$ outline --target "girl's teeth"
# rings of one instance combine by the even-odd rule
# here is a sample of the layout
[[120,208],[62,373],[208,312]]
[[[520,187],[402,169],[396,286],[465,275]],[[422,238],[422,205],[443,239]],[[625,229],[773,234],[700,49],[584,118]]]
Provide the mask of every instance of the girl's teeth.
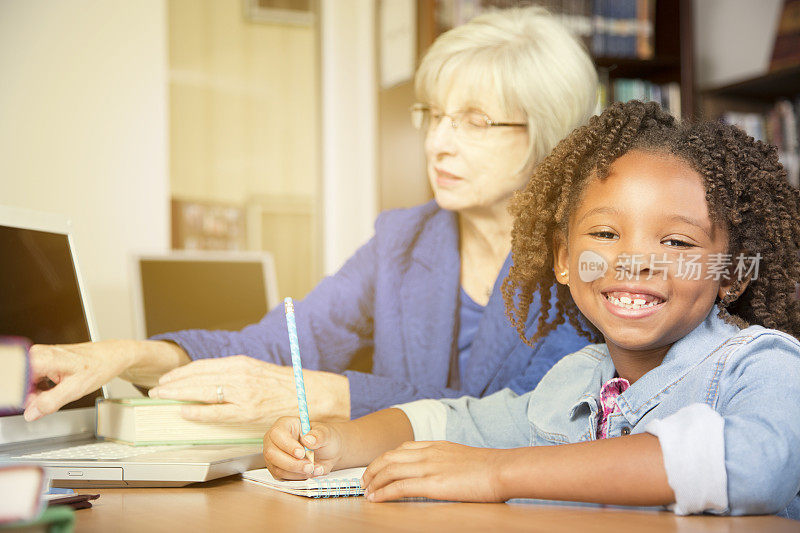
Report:
[[646,300],[638,298],[632,300],[628,297],[624,296],[619,298],[607,294],[606,297],[613,305],[627,309],[639,309],[652,307],[660,302],[656,300],[651,301],[650,303],[646,303]]

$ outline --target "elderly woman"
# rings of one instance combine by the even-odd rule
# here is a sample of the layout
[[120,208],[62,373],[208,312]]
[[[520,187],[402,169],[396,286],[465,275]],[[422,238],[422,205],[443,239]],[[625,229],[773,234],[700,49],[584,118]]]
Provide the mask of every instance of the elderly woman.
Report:
[[[566,323],[533,349],[527,347],[507,320],[499,287],[510,266],[512,216],[506,210],[512,193],[526,183],[534,166],[560,139],[591,116],[596,100],[597,78],[593,64],[579,42],[542,8],[490,12],[440,36],[424,57],[416,75],[416,91],[421,102],[412,107],[412,119],[425,135],[427,172],[436,200],[411,209],[384,212],[375,223],[375,235],[334,275],[325,279],[295,308],[311,418],[353,418],[395,404],[422,398],[482,396],[507,387],[520,392],[531,390],[558,359],[585,344]],[[191,330],[162,335],[150,341],[105,341],[92,344],[32,347],[34,371],[60,384],[32,399],[24,416],[33,420],[96,388],[118,375],[140,385],[153,386],[151,397],[207,401],[209,405],[184,406],[184,417],[201,420],[260,421],[266,423],[297,410],[283,306],[270,311],[260,322],[237,332]],[[355,353],[371,349],[373,364],[371,373],[348,370]],[[531,309],[527,335],[536,327],[536,302]]]

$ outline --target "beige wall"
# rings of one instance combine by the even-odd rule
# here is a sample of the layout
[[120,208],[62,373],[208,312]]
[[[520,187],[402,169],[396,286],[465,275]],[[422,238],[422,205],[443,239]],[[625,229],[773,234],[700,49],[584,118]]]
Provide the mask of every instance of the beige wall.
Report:
[[133,332],[128,283],[128,255],[131,250],[165,248],[168,244],[168,223],[166,49],[165,5],[163,0],[0,0],[0,204],[65,214],[73,220],[80,264],[93,307],[100,338],[131,337]]
[[243,15],[243,3],[239,0],[168,0],[171,181],[173,195],[186,198],[243,202],[252,194],[282,194],[313,195],[317,187],[317,156],[316,53],[313,27],[248,22]]
[[319,279],[316,226],[319,172],[317,44],[314,27],[255,22],[245,19],[242,0],[168,0],[170,157],[171,194],[178,199],[227,203],[248,207],[249,248],[265,249],[275,254],[281,296],[302,297]]

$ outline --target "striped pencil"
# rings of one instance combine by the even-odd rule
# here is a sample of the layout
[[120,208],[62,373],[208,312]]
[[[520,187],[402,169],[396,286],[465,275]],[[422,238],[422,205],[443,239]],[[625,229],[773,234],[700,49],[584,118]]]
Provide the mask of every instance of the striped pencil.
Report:
[[[301,423],[301,434],[304,435],[311,430],[302,369],[293,303],[292,298],[288,297],[284,299],[285,308],[285,312],[289,338],[292,364],[297,396],[300,419]],[[306,456],[314,465],[314,452],[306,447]]]

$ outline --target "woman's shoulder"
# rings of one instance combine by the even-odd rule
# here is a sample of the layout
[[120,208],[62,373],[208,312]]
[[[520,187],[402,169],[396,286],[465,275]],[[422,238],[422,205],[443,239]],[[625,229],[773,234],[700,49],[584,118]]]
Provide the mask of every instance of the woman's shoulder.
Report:
[[378,217],[375,224],[375,235],[382,247],[397,248],[406,250],[417,242],[430,240],[433,242],[452,237],[457,236],[457,227],[455,214],[439,207],[433,199],[425,204],[407,208],[387,210],[381,213]]
[[411,230],[434,223],[443,222],[453,217],[453,214],[439,207],[435,200],[431,200],[423,204],[407,208],[402,208],[387,210],[380,213],[377,218],[375,225],[377,232],[386,229],[393,231],[406,229]]

